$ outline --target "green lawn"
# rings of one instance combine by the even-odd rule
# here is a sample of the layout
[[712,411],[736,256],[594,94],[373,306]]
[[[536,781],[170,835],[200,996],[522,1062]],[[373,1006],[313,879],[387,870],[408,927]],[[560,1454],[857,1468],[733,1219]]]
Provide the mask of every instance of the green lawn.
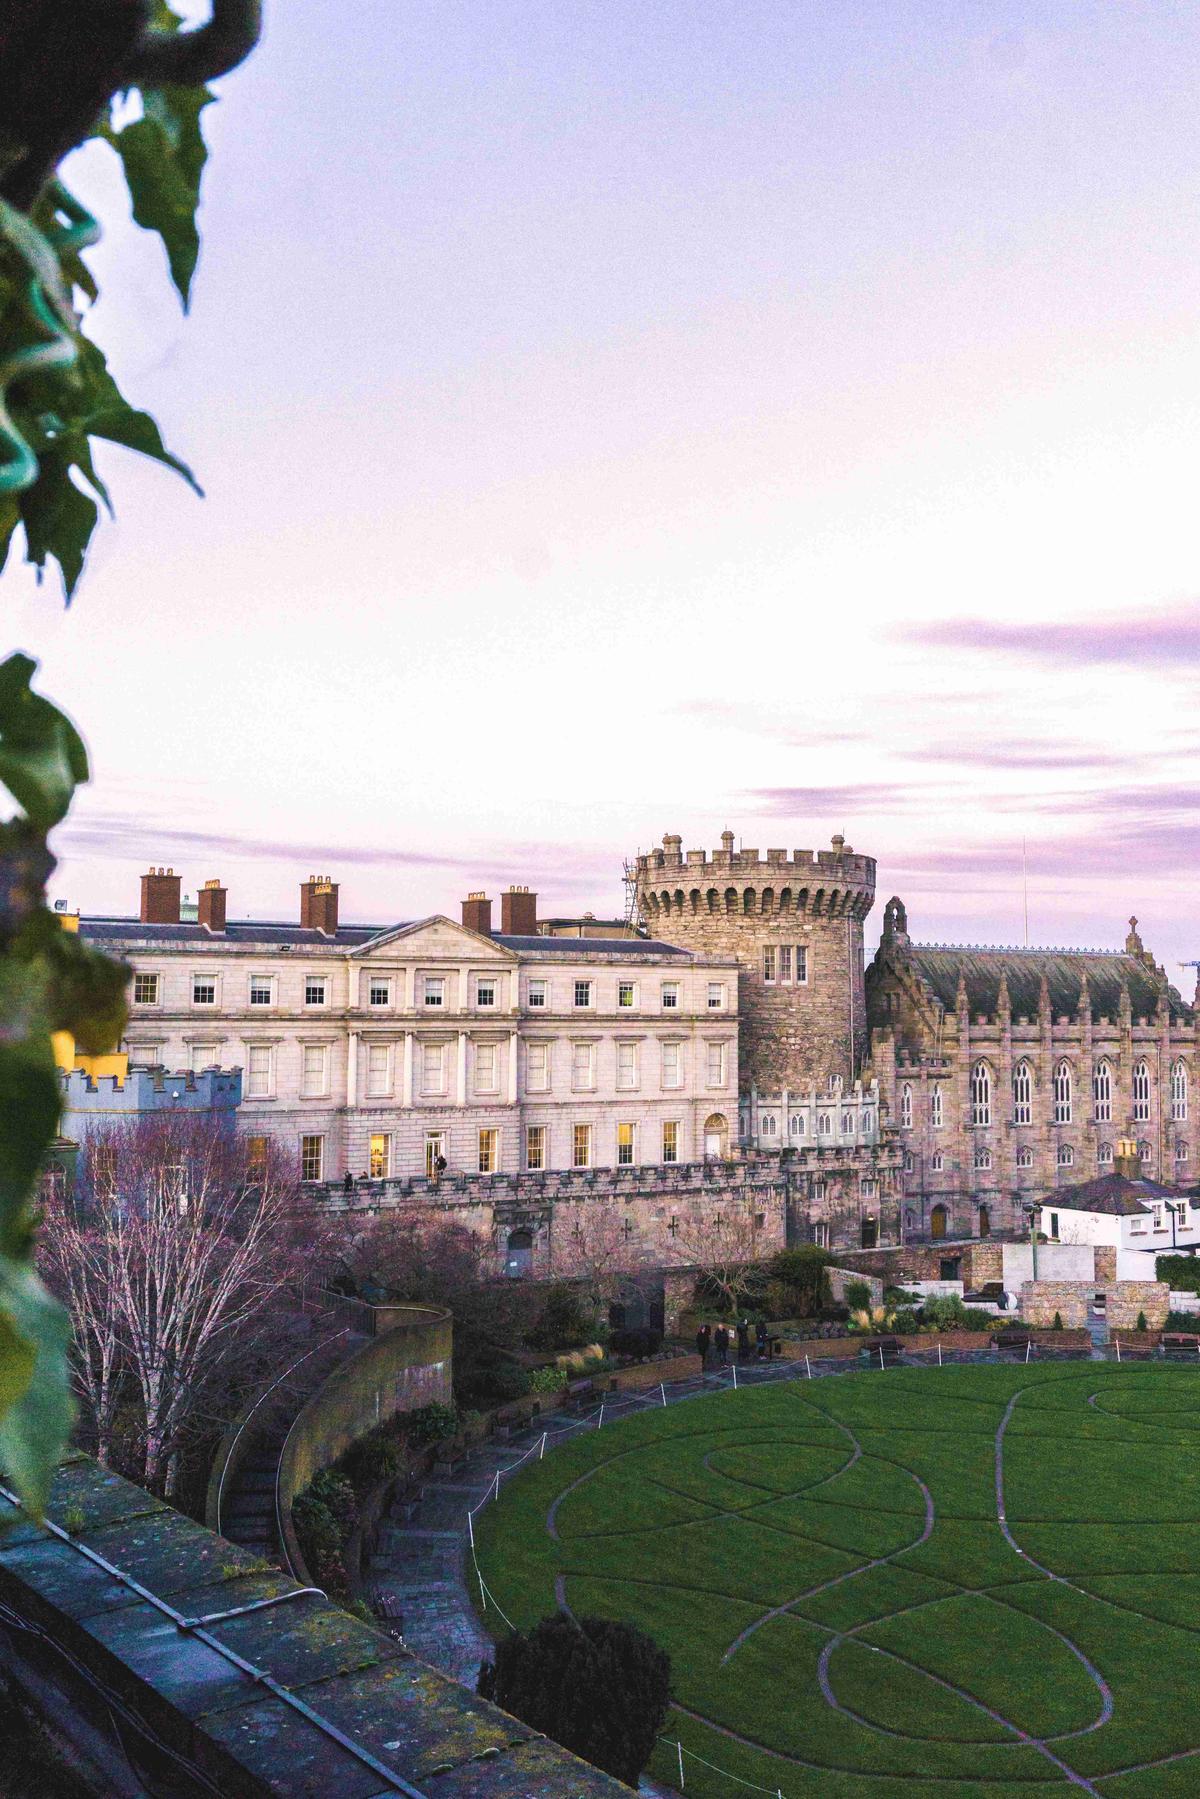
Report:
[[[504,1611],[522,1627],[555,1610],[559,1592],[573,1610],[623,1618],[646,1628],[672,1655],[676,1705],[651,1773],[678,1787],[677,1738],[684,1745],[687,1799],[734,1799],[737,1778],[788,1799],[1039,1799],[1089,1791],[1113,1799],[1200,1794],[1200,1415],[1200,1369],[1093,1363],[892,1370],[723,1392],[582,1433],[518,1472],[474,1523],[481,1570]],[[997,1518],[998,1437],[1006,1528]]]

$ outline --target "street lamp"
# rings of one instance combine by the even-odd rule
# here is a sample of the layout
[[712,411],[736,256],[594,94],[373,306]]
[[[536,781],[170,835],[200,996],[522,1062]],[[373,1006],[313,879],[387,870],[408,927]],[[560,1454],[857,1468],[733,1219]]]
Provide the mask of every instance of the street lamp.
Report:
[[1030,1237],[1032,1253],[1032,1278],[1035,1283],[1038,1278],[1037,1234],[1035,1223],[1037,1216],[1041,1209],[1040,1205],[1033,1203],[1026,1203],[1023,1208],[1029,1221]]

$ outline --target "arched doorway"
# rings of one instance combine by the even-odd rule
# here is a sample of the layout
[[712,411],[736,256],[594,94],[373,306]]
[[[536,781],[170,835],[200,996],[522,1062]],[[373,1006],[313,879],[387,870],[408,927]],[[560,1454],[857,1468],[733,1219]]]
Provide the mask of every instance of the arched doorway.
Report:
[[931,1212],[931,1235],[933,1239],[944,1239],[947,1233],[948,1217],[947,1208],[943,1204],[939,1203],[934,1205]]
[[704,1153],[706,1159],[724,1159],[727,1153],[728,1139],[728,1123],[724,1115],[714,1114],[707,1118],[704,1129]]
[[979,1206],[978,1225],[978,1234],[980,1238],[987,1238],[990,1233],[990,1213],[989,1208],[985,1203]]
[[861,1218],[861,1248],[866,1249],[873,1249],[877,1247],[878,1241],[878,1221],[874,1216]]
[[517,1229],[508,1235],[505,1268],[506,1275],[516,1278],[530,1275],[533,1270],[533,1234],[527,1229]]

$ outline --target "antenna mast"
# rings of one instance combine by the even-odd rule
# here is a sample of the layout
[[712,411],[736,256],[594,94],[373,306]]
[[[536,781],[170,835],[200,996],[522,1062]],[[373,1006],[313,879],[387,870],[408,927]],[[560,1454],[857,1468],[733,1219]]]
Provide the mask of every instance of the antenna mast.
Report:
[[1027,840],[1023,835],[1022,844],[1022,871],[1023,893],[1024,931],[1024,946],[1028,949],[1029,943],[1028,883],[1027,878]]

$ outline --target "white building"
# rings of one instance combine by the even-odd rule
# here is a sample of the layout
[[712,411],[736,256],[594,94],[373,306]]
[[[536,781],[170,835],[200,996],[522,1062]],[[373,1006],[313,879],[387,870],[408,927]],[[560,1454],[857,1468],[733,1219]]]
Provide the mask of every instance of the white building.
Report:
[[308,1180],[423,1175],[443,1156],[450,1172],[489,1173],[679,1163],[728,1154],[736,1136],[738,1062],[737,963],[640,938],[567,938],[538,935],[535,896],[516,888],[503,896],[502,929],[491,932],[490,902],[476,894],[464,902],[462,925],[440,915],[390,927],[340,925],[336,884],[314,878],[302,885],[299,923],[226,922],[226,891],[213,881],[201,890],[196,922],[180,921],[180,876],[154,869],[143,878],[140,919],[81,918],[82,938],[131,964],[130,1017],[125,1043],[132,1066],[243,1069],[242,1128],[290,1143]]
[[1137,1175],[1114,1174],[1060,1189],[1041,1202],[1037,1227],[1051,1245],[1110,1247],[1116,1249],[1119,1279],[1154,1279],[1153,1264],[1156,1256],[1200,1248],[1200,1209],[1191,1195]]

